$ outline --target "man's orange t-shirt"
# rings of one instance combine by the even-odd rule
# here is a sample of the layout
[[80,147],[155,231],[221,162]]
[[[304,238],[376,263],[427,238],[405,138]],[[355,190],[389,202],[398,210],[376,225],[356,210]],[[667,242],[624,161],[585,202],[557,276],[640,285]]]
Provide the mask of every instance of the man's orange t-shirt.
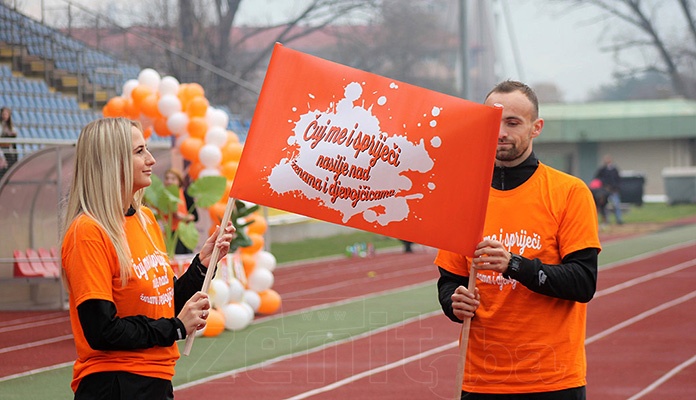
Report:
[[[586,304],[551,297],[533,292],[515,280],[506,278],[498,272],[480,270],[477,274],[477,287],[480,292],[481,302],[471,323],[463,386],[463,390],[476,393],[525,393],[554,391],[586,385],[586,362],[584,345],[586,324]],[[598,238],[596,209],[590,192],[581,180],[541,164],[527,182],[516,188],[505,192],[491,188],[483,237],[501,241],[509,251],[530,259],[539,258],[543,264],[559,264],[564,256],[585,248],[602,248]],[[455,274],[469,276],[469,258],[440,249],[434,264]]]
[[148,236],[135,215],[126,217],[125,230],[133,261],[132,274],[126,286],[122,288],[119,263],[115,248],[105,232],[93,218],[83,215],[75,219],[66,232],[62,247],[62,262],[69,286],[70,316],[77,354],[71,387],[75,392],[81,379],[92,373],[108,371],[124,371],[151,377],[171,380],[179,354],[177,345],[125,351],[99,351],[91,348],[85,338],[79,319],[76,307],[86,300],[95,299],[111,301],[116,305],[118,317],[142,315],[155,319],[174,317],[174,275],[167,256],[160,229],[151,211],[142,206]]

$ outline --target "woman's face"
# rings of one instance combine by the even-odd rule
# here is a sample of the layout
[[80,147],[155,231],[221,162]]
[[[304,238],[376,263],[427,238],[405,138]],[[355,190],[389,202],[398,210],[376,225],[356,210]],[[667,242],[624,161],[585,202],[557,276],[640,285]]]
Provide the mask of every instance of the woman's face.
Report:
[[169,172],[167,173],[166,173],[164,178],[164,182],[163,182],[165,186],[169,186],[174,185],[178,187],[179,185],[179,181],[177,177],[174,173]]
[[134,193],[141,189],[151,185],[152,166],[156,163],[154,158],[147,148],[146,142],[142,133],[139,129],[132,127],[133,162],[133,189]]
[[11,110],[6,108],[2,110],[1,117],[3,121],[8,120],[11,114]]

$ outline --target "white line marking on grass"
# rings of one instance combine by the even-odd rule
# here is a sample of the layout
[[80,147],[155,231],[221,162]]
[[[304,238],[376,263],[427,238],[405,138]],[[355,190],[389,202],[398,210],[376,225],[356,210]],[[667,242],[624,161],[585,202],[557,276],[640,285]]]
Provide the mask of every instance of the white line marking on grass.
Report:
[[73,339],[73,334],[69,334],[65,335],[47,339],[19,345],[1,348],[0,349],[0,354],[12,352],[40,346],[44,345]]
[[642,313],[637,315],[595,335],[585,340],[585,345],[588,345],[611,334],[616,332],[619,330],[638,322],[663,311],[692,299],[696,297],[696,290],[683,296],[660,305]]
[[9,375],[4,377],[0,377],[0,382],[7,381],[13,379],[19,378],[53,370],[65,367],[71,366],[75,363],[72,361],[60,364],[41,368],[28,371],[12,375]]
[[357,374],[323,387],[314,389],[289,398],[286,400],[300,400],[322,393],[330,391],[354,382],[358,380],[402,366],[429,356],[458,346],[458,340],[450,343],[400,360],[392,363]]
[[427,313],[418,315],[390,325],[386,325],[380,328],[368,331],[361,334],[342,339],[309,349],[303,351],[291,353],[271,359],[252,365],[228,371],[176,386],[174,390],[180,390],[185,389],[211,381],[236,375],[240,373],[246,372],[262,368],[296,357],[311,354],[346,343],[354,341],[374,335],[388,330],[397,328],[418,321],[442,314],[441,309]]
[[628,400],[637,400],[643,397],[664,383],[683,370],[696,362],[696,354],[694,356],[674,368],[644,389],[640,392],[629,398]]
[[617,291],[637,285],[646,282],[650,280],[668,275],[691,267],[696,266],[696,260],[691,260],[684,262],[665,269],[654,272],[629,280],[622,283],[596,292],[594,298],[596,298],[617,292]]
[[687,241],[689,242],[681,243],[662,248],[657,250],[651,251],[628,258],[604,265],[599,267],[600,271],[602,271],[610,269],[627,265],[633,262],[643,260],[657,255],[666,253],[685,248],[693,247],[696,243],[696,241]]

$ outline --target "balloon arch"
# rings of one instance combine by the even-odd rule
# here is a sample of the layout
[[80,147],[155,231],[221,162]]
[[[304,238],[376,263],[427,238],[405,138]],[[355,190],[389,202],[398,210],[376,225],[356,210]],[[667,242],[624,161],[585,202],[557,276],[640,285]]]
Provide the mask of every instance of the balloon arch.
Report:
[[[208,210],[213,221],[220,221],[228,199],[228,193],[237,170],[243,147],[236,133],[227,129],[229,118],[227,113],[210,105],[202,86],[197,83],[181,83],[172,76],[161,76],[157,71],[147,68],[140,71],[138,78],[125,81],[121,95],[108,100],[102,110],[104,117],[126,117],[141,122],[147,140],[153,133],[161,137],[174,137],[173,146],[189,164],[187,172],[192,180],[207,176],[224,176],[227,180],[227,189],[224,196]],[[216,336],[226,329],[237,330],[246,328],[257,314],[273,314],[279,310],[281,303],[280,295],[271,288],[274,282],[273,271],[276,265],[275,257],[264,249],[264,234],[268,226],[263,216],[257,213],[249,217],[255,221],[245,228],[253,244],[223,258],[217,277],[211,282],[210,294],[213,305],[206,328],[197,333],[204,336]]]

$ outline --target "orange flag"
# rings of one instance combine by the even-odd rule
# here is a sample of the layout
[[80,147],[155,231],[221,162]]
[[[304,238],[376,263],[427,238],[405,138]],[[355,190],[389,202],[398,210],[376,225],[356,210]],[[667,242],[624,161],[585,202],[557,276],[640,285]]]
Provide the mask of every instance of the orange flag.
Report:
[[471,256],[481,238],[494,162],[501,110],[411,85],[308,55],[276,44],[230,193],[232,197],[318,219]]

